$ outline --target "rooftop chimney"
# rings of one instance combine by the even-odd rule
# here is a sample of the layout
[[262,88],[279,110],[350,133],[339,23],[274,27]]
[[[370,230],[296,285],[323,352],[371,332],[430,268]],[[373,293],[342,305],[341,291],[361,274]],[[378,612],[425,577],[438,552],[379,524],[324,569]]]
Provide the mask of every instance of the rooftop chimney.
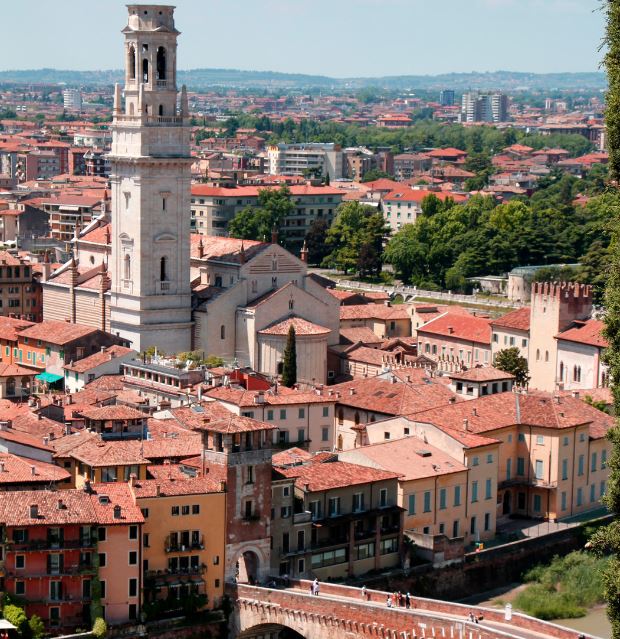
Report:
[[463,421],[463,427],[464,431],[469,431],[469,423],[467,418],[464,418]]
[[472,415],[474,416],[478,416],[477,409],[475,406],[472,410]]
[[31,465],[31,474],[34,476],[36,476],[36,467],[35,465]]
[[57,503],[57,506],[58,510],[63,510],[65,507],[63,500],[59,499]]
[[355,388],[351,387],[349,390],[349,392],[351,396],[355,394]]
[[113,511],[113,515],[114,519],[120,519],[121,517],[122,510],[120,505],[115,505]]
[[450,404],[454,404],[456,402],[456,398],[452,396],[452,397],[449,398],[449,402]]
[[4,462],[0,462],[0,472],[5,472],[5,466]]
[[448,326],[448,330],[449,334],[453,334],[454,332],[454,330],[452,326]]
[[576,399],[579,399],[580,394],[579,391],[575,390],[573,391],[572,392],[572,397]]

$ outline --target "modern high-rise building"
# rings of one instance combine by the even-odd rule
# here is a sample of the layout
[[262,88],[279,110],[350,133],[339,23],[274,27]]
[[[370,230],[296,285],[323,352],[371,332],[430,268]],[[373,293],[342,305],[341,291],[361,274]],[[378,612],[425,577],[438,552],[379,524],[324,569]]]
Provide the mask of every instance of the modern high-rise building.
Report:
[[445,89],[441,91],[439,101],[442,106],[453,106],[455,101],[455,94],[454,90]]
[[308,175],[313,171],[317,177],[324,176],[329,176],[330,180],[338,179],[343,177],[343,151],[339,145],[332,143],[315,143],[293,144],[278,143],[280,144],[270,146],[267,151],[268,167],[269,173],[273,175]]
[[502,122],[507,121],[509,101],[507,95],[500,93],[489,93],[470,92],[463,94],[461,106],[461,120],[464,122]]
[[77,89],[69,88],[63,90],[63,105],[65,110],[76,111],[81,112],[82,108],[82,97],[81,92]]
[[190,131],[186,87],[181,90],[180,108],[177,110],[176,57],[178,31],[174,24],[173,7],[160,5],[128,5],[129,21],[125,30],[125,83],[123,103],[119,84],[115,87],[113,138],[110,160],[112,194],[111,301],[111,330],[130,340],[137,352],[154,345],[166,352],[188,351],[191,344],[190,235],[190,167],[193,161],[190,152]]

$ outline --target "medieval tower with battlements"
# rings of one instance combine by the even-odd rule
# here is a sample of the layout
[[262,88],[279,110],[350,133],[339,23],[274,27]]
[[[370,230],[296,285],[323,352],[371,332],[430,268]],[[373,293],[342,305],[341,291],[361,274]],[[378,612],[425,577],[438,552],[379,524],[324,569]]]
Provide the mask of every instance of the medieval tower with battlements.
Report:
[[556,336],[574,321],[588,319],[592,311],[592,298],[590,286],[574,283],[546,283],[535,283],[532,288],[530,322],[529,367],[531,377],[530,387],[538,390],[553,391],[557,388],[556,374],[558,349]]
[[123,91],[116,85],[113,118],[113,140],[111,154],[112,217],[111,280],[111,331],[129,340],[138,352],[154,345],[166,352],[188,351],[191,347],[190,251],[190,131],[185,86],[178,95],[176,77],[177,31],[174,24],[174,7],[158,5],[128,5],[129,19],[123,33],[125,37],[125,86]]

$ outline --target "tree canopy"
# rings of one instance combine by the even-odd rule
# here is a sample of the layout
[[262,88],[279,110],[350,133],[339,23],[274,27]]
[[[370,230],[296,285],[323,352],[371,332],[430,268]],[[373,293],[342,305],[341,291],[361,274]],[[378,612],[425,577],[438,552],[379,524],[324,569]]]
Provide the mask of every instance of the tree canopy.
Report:
[[524,387],[528,385],[530,379],[528,363],[527,359],[521,355],[518,347],[512,347],[500,350],[496,355],[494,361],[494,366],[500,370],[515,376],[515,383],[519,386]]
[[263,189],[259,190],[257,206],[249,206],[238,212],[228,225],[229,236],[241,239],[262,240],[269,239],[274,228],[280,228],[283,218],[292,213],[295,207],[290,197],[290,189],[284,185],[277,189]]
[[284,352],[283,357],[282,377],[281,380],[283,385],[290,388],[296,384],[297,380],[297,368],[296,345],[296,335],[294,326],[291,323],[287,337],[287,341]]

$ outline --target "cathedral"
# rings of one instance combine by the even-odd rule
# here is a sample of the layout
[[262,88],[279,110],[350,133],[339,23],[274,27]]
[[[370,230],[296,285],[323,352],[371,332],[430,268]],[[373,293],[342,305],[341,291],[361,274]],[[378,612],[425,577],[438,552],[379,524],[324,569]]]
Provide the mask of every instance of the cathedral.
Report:
[[176,61],[178,31],[174,24],[174,7],[155,5],[128,5],[129,19],[125,30],[125,87],[115,86],[111,154],[111,219],[102,216],[74,234],[72,259],[55,271],[43,285],[43,319],[64,320],[103,328],[128,340],[138,352],[153,346],[168,354],[194,350],[222,357],[229,364],[248,366],[268,375],[279,374],[288,329],[293,324],[297,337],[299,381],[325,383],[327,346],[339,343],[339,302],[309,274],[305,260],[297,258],[277,244],[277,233],[270,243],[190,234],[190,132],[186,87],[177,90]]

